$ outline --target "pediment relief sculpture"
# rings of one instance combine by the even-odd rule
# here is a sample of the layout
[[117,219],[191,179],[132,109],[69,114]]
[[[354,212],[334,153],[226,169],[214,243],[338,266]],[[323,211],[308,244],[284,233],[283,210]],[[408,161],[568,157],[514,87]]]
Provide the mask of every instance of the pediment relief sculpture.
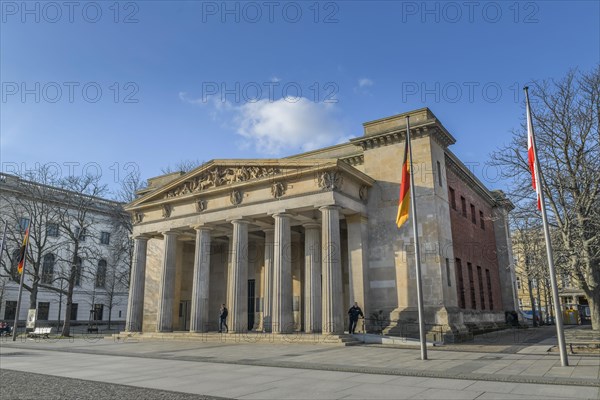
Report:
[[233,190],[230,195],[230,200],[231,204],[236,206],[240,204],[241,204],[243,198],[242,193],[238,190]]
[[135,212],[133,216],[133,222],[134,224],[138,224],[142,222],[143,220],[144,215],[143,213],[138,211],[139,212]]
[[285,182],[277,182],[272,185],[271,189],[271,193],[274,198],[278,199],[282,197],[285,193],[287,190],[287,183]]
[[319,177],[318,184],[321,189],[325,191],[340,190],[343,180],[341,173],[334,171],[327,171],[322,173]]
[[197,199],[195,203],[196,210],[197,212],[201,212],[205,211],[207,207],[207,203],[206,200],[201,199]]
[[229,167],[217,166],[204,172],[200,175],[190,179],[179,186],[169,191],[165,194],[165,198],[169,198],[176,197],[216,187],[272,176],[276,175],[280,173],[280,169],[275,167],[248,166],[236,167]]

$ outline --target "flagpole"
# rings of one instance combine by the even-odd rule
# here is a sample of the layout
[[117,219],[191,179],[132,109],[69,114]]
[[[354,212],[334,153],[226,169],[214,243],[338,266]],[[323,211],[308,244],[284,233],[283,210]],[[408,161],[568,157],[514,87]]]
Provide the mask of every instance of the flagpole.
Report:
[[414,184],[414,172],[412,158],[412,151],[409,116],[406,116],[406,124],[407,128],[406,139],[408,144],[410,176],[410,193],[412,198],[410,202],[411,206],[411,216],[413,228],[415,251],[416,282],[417,286],[417,303],[418,311],[421,359],[423,360],[427,360],[427,350],[425,336],[424,313],[422,290],[421,269],[421,264],[419,246],[419,242],[416,205],[416,194]]
[[569,366],[565,341],[560,299],[557,285],[555,268],[553,258],[553,254],[545,204],[545,199],[542,184],[542,176],[533,129],[533,124],[527,85],[524,88],[526,100],[526,104],[528,116],[528,130],[531,129],[531,138],[534,157],[536,187],[539,197],[543,226],[550,279],[554,303],[555,320],[561,361],[562,367]]
[[[29,242],[29,238],[27,238],[25,245],[23,260],[23,267],[21,273],[19,289],[15,316],[13,328],[12,339],[13,342],[16,341],[18,321],[20,310],[22,295],[25,272],[27,255],[27,250]],[[29,229],[31,222],[29,222],[27,229]]]

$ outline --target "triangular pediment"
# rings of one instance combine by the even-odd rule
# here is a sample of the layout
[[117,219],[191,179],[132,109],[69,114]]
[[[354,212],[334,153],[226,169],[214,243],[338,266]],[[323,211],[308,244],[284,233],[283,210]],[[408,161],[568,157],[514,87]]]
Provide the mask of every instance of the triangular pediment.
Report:
[[150,192],[130,203],[126,208],[133,209],[146,204],[178,199],[211,192],[230,186],[241,186],[250,185],[265,180],[275,180],[292,175],[310,173],[315,171],[342,168],[346,170],[352,170],[353,174],[357,174],[367,181],[371,181],[371,179],[352,167],[337,159],[307,159],[303,160],[291,159],[227,159],[223,160],[213,160]]

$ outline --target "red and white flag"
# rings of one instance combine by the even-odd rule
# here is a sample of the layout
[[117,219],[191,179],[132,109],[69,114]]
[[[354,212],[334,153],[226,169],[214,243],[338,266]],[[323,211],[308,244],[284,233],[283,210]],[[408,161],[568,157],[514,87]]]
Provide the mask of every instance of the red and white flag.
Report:
[[536,161],[536,152],[531,112],[529,102],[527,102],[526,107],[527,124],[528,136],[528,158],[529,166],[532,176],[532,188],[536,191],[537,197],[537,206],[538,210],[541,210],[541,200],[540,202],[541,194],[541,185],[539,179],[539,175],[537,167],[538,163]]

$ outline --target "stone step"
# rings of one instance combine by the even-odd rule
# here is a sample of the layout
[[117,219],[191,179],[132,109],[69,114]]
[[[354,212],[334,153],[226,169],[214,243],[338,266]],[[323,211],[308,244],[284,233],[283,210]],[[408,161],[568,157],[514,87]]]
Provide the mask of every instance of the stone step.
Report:
[[259,343],[270,344],[274,343],[285,344],[312,344],[339,345],[343,346],[361,344],[360,340],[350,335],[345,334],[337,335],[327,335],[302,333],[286,334],[276,334],[252,332],[238,334],[236,333],[214,333],[166,332],[162,333],[154,332],[138,333],[122,332],[108,337],[108,339],[119,341],[158,341],[163,340],[202,342],[229,343],[235,344],[252,343]]

